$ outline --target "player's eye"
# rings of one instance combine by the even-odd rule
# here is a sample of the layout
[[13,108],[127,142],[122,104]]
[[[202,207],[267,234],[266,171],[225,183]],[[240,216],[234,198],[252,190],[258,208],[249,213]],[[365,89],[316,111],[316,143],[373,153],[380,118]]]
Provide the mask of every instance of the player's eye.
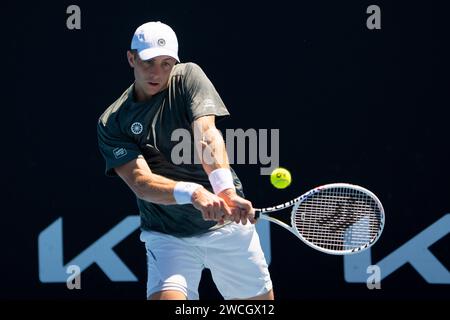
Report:
[[152,59],[148,60],[145,60],[144,63],[146,66],[152,66],[154,64],[154,60]]

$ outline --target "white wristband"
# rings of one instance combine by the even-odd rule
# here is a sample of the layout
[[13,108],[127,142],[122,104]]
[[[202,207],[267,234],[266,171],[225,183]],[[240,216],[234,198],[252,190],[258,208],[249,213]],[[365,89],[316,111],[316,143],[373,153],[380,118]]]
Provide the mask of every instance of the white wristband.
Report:
[[235,186],[234,186],[232,174],[230,169],[224,168],[220,168],[213,171],[209,174],[209,180],[213,188],[214,194],[218,194],[222,191],[229,188],[235,189]]
[[175,199],[177,204],[188,204],[192,203],[192,196],[193,192],[201,186],[200,184],[180,181],[181,182],[177,182],[175,186],[173,191],[173,195]]

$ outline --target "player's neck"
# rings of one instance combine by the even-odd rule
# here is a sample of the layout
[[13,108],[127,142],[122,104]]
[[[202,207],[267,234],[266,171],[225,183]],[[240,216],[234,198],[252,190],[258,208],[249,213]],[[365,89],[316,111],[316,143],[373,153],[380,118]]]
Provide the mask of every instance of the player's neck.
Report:
[[145,102],[151,100],[152,96],[145,93],[145,91],[143,90],[135,83],[133,87],[133,97],[135,102]]

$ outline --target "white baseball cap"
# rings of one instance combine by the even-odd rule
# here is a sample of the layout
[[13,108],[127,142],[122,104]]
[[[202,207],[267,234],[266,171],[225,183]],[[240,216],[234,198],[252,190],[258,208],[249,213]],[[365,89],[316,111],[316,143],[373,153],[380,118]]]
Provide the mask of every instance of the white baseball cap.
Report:
[[139,56],[142,60],[148,60],[158,56],[165,55],[171,56],[179,62],[178,53],[178,43],[176,35],[172,28],[165,24],[158,21],[159,22],[149,22],[142,25],[137,28],[133,36],[131,44],[131,49],[137,49]]

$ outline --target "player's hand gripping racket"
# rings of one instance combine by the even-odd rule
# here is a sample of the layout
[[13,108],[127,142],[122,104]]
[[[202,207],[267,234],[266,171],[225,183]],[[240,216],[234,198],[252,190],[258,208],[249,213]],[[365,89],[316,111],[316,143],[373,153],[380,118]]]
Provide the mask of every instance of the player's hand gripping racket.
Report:
[[[260,209],[255,209],[255,219],[261,218],[277,224],[287,229],[307,244],[313,248],[326,253],[340,255],[356,253],[371,247],[381,235],[385,222],[384,210],[380,201],[371,191],[359,186],[342,183],[336,183],[317,187],[295,199],[277,206]],[[292,206],[291,226],[271,216],[275,212]]]

